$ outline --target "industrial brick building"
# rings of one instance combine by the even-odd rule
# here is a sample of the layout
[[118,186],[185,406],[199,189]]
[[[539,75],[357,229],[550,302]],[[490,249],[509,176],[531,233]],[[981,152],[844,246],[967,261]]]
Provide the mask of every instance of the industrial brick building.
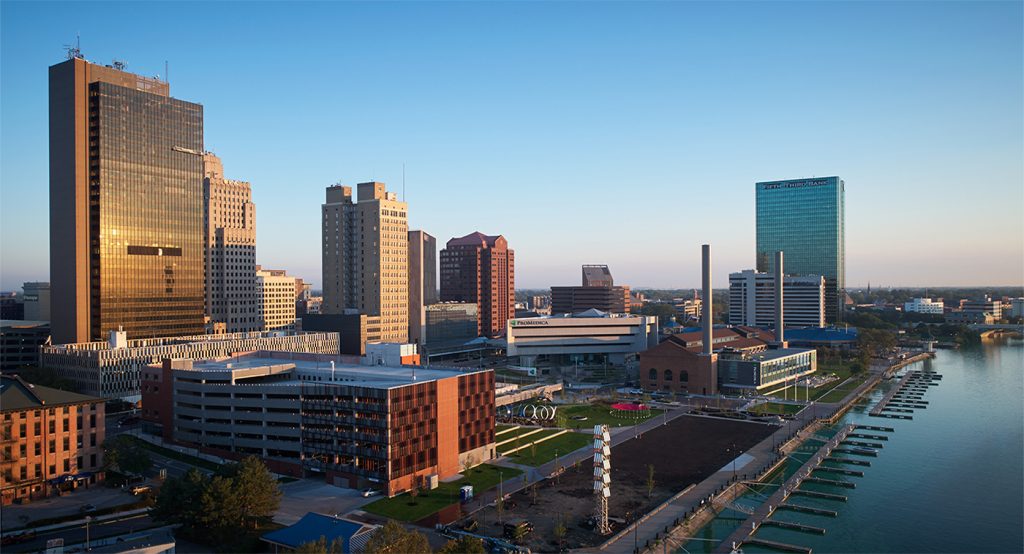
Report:
[[18,377],[0,376],[0,490],[3,505],[7,505],[18,499],[36,499],[48,496],[59,490],[65,490],[98,482],[103,478],[104,405],[101,399],[27,383]]
[[228,457],[261,456],[274,471],[300,476],[322,475],[329,483],[349,487],[378,487],[391,496],[410,489],[415,483],[448,478],[462,471],[466,463],[480,463],[494,457],[494,375],[492,370],[462,372],[421,368],[345,364],[333,356],[273,352],[258,352],[238,357],[205,361],[169,360],[146,367],[143,379],[143,417],[147,425],[162,433],[165,439]]

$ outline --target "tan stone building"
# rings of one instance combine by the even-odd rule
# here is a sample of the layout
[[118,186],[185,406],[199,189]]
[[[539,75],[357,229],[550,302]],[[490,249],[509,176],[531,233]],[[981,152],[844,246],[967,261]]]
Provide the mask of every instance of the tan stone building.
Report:
[[66,490],[100,481],[103,477],[104,405],[102,399],[27,383],[18,377],[0,376],[0,492],[3,506],[21,498],[40,499],[61,490]]
[[204,156],[204,188],[206,311],[215,330],[229,333],[261,330],[263,324],[260,318],[255,266],[256,232],[255,212],[250,183],[225,178],[221,159],[208,151]]
[[296,303],[295,299],[296,277],[288,276],[281,270],[264,270],[258,266],[255,274],[256,282],[256,293],[259,298],[259,316],[263,330],[269,331],[294,330],[296,321]]
[[322,314],[340,314],[346,309],[355,309],[367,315],[380,317],[382,340],[386,342],[409,342],[408,205],[386,190],[383,182],[369,182],[357,184],[357,200],[353,199],[351,187],[337,185],[326,188],[326,203],[322,205],[323,271],[323,302],[321,308]]

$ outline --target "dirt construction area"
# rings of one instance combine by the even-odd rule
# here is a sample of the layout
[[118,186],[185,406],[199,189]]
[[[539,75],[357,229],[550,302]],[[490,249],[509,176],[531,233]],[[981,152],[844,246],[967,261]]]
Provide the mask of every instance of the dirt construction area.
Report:
[[[613,447],[611,459],[612,484],[609,511],[614,531],[622,528],[624,522],[636,519],[690,485],[701,481],[724,467],[741,453],[771,434],[778,427],[761,424],[700,417],[684,416]],[[571,549],[597,546],[606,539],[584,525],[595,509],[592,462],[589,458],[575,467],[570,467],[560,476],[509,496],[500,516],[503,522],[524,519],[534,524],[534,530],[519,542],[534,552],[558,552],[559,546],[555,531],[560,522],[566,529],[562,547]],[[500,538],[502,531],[496,508],[492,505],[471,516],[479,523],[478,533]],[[648,465],[654,466],[654,488],[648,496]]]

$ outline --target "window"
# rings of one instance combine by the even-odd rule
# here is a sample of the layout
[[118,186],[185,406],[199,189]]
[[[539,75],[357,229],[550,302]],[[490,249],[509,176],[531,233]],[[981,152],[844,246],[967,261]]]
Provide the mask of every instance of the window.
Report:
[[656,369],[652,367],[649,371],[649,380],[654,381],[656,381],[658,377],[658,373]]
[[679,378],[680,382],[688,382],[688,372],[685,370],[680,370],[679,374]]
[[673,375],[671,370],[667,368],[664,372],[664,381],[672,381],[673,379]]
[[96,436],[95,434],[91,434],[90,437],[90,445],[91,447],[95,447],[96,445]]

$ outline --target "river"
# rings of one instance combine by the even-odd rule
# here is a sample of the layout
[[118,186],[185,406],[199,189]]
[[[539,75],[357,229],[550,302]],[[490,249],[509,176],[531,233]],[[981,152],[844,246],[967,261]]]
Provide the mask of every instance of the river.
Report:
[[[859,458],[871,461],[871,467],[853,468],[864,470],[864,477],[824,476],[856,483],[854,490],[805,483],[801,488],[848,495],[848,503],[796,496],[790,502],[837,511],[838,517],[812,515],[785,510],[778,511],[771,518],[826,528],[823,536],[769,527],[759,529],[755,537],[812,548],[815,553],[933,552],[1024,552],[1024,340],[1004,339],[965,349],[939,351],[935,359],[914,364],[907,369],[933,371],[944,377],[924,395],[929,407],[915,411],[912,421],[869,417],[866,412],[897,380],[884,382],[837,424],[861,423],[895,428],[876,458]],[[738,511],[728,509],[696,535],[680,552],[710,552],[748,516]],[[795,453],[785,474],[778,474],[772,483],[780,482],[806,460],[822,443],[811,441]],[[755,506],[760,502],[756,493],[739,499],[740,506]],[[744,553],[772,552],[761,547],[743,545]],[[777,489],[767,486],[760,489],[767,496]]]

